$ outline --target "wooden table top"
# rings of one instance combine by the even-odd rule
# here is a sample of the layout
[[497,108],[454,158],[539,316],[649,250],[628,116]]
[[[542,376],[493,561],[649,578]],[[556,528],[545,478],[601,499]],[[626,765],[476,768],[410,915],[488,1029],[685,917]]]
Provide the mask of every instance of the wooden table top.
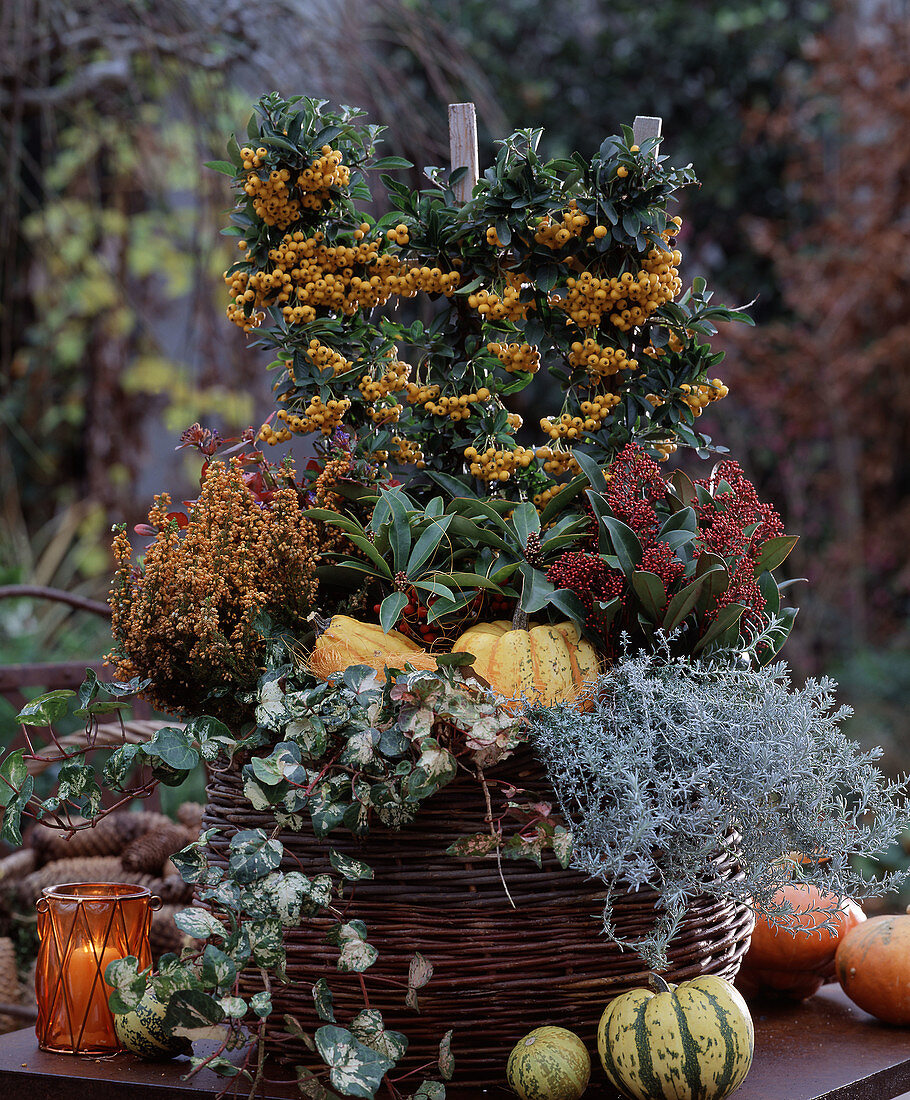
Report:
[[[910,1028],[887,1027],[854,1006],[836,986],[829,986],[802,1005],[753,1005],[756,1045],[752,1070],[735,1096],[737,1100],[892,1100],[910,1090]],[[246,1096],[242,1083],[219,1078],[205,1070],[189,1082],[181,1080],[187,1064],[183,1058],[167,1063],[144,1063],[126,1053],[100,1060],[39,1052],[33,1029],[29,1028],[0,1037],[0,1095],[3,1100],[61,1100],[61,1096],[105,1100],[205,1100],[226,1089],[225,1097]],[[447,1086],[447,1100],[476,1100],[483,1095],[493,1100],[514,1095],[502,1086],[484,1089],[460,1089],[453,1085]],[[287,1080],[269,1084],[264,1095],[271,1100],[300,1100],[296,1084]],[[612,1091],[593,1082],[586,1096],[592,1100],[613,1100]],[[62,1081],[69,1082],[65,1093],[60,1092]]]

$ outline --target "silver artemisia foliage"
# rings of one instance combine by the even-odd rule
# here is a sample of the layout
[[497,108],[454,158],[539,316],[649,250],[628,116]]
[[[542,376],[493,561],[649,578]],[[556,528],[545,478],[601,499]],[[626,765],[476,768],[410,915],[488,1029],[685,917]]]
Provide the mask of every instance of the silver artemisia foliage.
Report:
[[[741,899],[783,916],[789,908],[771,905],[771,896],[791,875],[793,864],[784,858],[794,852],[827,856],[799,867],[799,877],[839,896],[863,897],[893,889],[901,875],[870,882],[852,867],[851,859],[883,852],[908,825],[908,778],[890,781],[874,763],[881,750],[865,752],[841,732],[841,725],[852,713],[849,707],[836,708],[834,681],[809,679],[800,689],[793,686],[785,664],[754,670],[744,662],[679,658],[661,652],[624,655],[578,702],[528,706],[532,741],[549,771],[561,811],[574,834],[573,867],[610,885],[604,913],[604,931],[617,942],[622,942],[613,924],[611,896],[615,890],[652,886],[660,892],[664,909],[649,934],[629,943],[654,967],[665,965],[666,949],[692,899],[701,894]],[[720,881],[710,875],[710,859],[732,847],[745,873],[740,882]]]

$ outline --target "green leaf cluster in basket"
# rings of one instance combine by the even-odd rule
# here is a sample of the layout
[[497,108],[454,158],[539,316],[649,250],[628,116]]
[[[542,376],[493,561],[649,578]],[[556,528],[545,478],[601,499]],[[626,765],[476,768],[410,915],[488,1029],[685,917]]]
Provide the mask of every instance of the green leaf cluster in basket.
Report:
[[[238,200],[229,234],[237,236],[241,257],[225,275],[231,297],[228,316],[262,346],[276,350],[274,391],[280,407],[259,434],[269,444],[301,435],[351,434],[355,456],[421,471],[457,472],[469,484],[482,483],[489,493],[545,499],[561,476],[575,468],[570,448],[583,442],[603,462],[634,437],[665,457],[680,443],[702,448],[711,441],[694,427],[703,406],[726,395],[727,387],[707,374],[723,358],[706,343],[719,321],[748,320],[743,312],[713,305],[702,278],[683,293],[675,238],[682,222],[666,210],[676,190],[695,181],[691,168],[673,169],[657,151],[658,138],[634,146],[630,129],[605,140],[594,157],[545,161],[537,154],[541,130],[519,131],[502,141],[496,158],[464,205],[456,203],[453,188],[464,171],[426,170],[431,187],[416,192],[381,169],[411,167],[397,158],[374,159],[379,127],[363,125],[358,111],[331,112],[323,102],[270,95],[259,102],[244,147],[231,139],[228,161],[211,165],[231,176]],[[503,399],[532,385],[539,370],[547,373],[563,397],[535,427],[541,445],[527,446],[514,439],[522,417],[508,410]],[[407,321],[382,306],[425,295],[435,303],[429,319]],[[369,212],[375,200],[393,208],[376,221]]]

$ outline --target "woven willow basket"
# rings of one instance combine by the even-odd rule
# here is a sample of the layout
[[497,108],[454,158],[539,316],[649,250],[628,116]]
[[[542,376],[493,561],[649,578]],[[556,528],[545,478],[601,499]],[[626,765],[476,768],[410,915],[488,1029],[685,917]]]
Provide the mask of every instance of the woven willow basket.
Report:
[[[502,864],[514,908],[507,899],[494,859],[468,861],[447,856],[446,849],[458,836],[486,831],[483,794],[474,779],[459,777],[420,807],[416,821],[398,831],[374,825],[367,837],[358,840],[342,830],[317,840],[310,829],[279,834],[286,851],[284,868],[314,876],[327,870],[330,849],[364,860],[374,869],[375,879],[358,883],[344,919],[363,919],[380,958],[365,974],[371,1007],[381,1010],[387,1028],[403,1032],[410,1038],[404,1071],[435,1060],[443,1033],[454,1028],[455,1084],[481,1086],[502,1080],[508,1052],[520,1037],[537,1026],[555,1024],[575,1030],[593,1051],[596,1024],[611,997],[645,982],[647,971],[637,954],[620,951],[601,934],[603,885],[562,869],[548,852],[542,871],[528,861]],[[358,976],[338,973],[337,950],[323,939],[333,920],[318,918],[286,933],[288,985],[273,985],[274,1019],[292,1013],[306,1030],[320,1026],[311,995],[314,983],[324,976],[333,990],[336,1019],[344,1026],[364,1004]],[[754,919],[747,907],[706,897],[695,901],[669,951],[670,967],[664,976],[675,982],[708,972],[732,979],[748,945]],[[238,767],[211,773],[203,828],[222,827],[229,837],[237,829],[274,828],[274,817],[254,810],[244,798]],[[623,937],[635,936],[653,923],[656,894],[643,890],[615,897],[614,920]],[[429,984],[419,992],[419,1015],[404,1007],[404,990],[410,959],[419,950],[435,968]],[[501,769],[511,782],[542,792],[546,789],[538,763],[515,755]],[[307,1052],[283,1035],[280,1043],[271,1035],[273,1053],[292,1059]],[[716,875],[726,878],[739,876],[739,866],[730,858],[717,858]],[[227,839],[212,843],[211,862],[226,865]]]

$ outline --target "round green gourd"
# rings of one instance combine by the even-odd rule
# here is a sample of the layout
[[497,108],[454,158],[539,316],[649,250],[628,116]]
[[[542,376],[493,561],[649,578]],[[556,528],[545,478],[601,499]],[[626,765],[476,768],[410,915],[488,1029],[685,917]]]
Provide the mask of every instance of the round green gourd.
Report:
[[182,1054],[192,1054],[192,1045],[186,1037],[172,1035],[164,1027],[166,1007],[152,992],[147,992],[133,1011],[114,1015],[115,1029],[119,1041],[124,1048],[147,1060],[167,1060]]
[[507,1083],[522,1100],[579,1100],[588,1085],[591,1068],[590,1056],[580,1038],[568,1029],[554,1026],[546,1026],[535,1029],[518,1042],[509,1056],[507,1068]]
[[739,1087],[751,1067],[755,1035],[749,1010],[740,993],[726,980],[709,974],[672,986],[656,975],[650,975],[651,989],[638,988],[617,997],[605,1010],[598,1028],[598,1050],[606,1075],[623,1096],[632,1100],[721,1100]]

